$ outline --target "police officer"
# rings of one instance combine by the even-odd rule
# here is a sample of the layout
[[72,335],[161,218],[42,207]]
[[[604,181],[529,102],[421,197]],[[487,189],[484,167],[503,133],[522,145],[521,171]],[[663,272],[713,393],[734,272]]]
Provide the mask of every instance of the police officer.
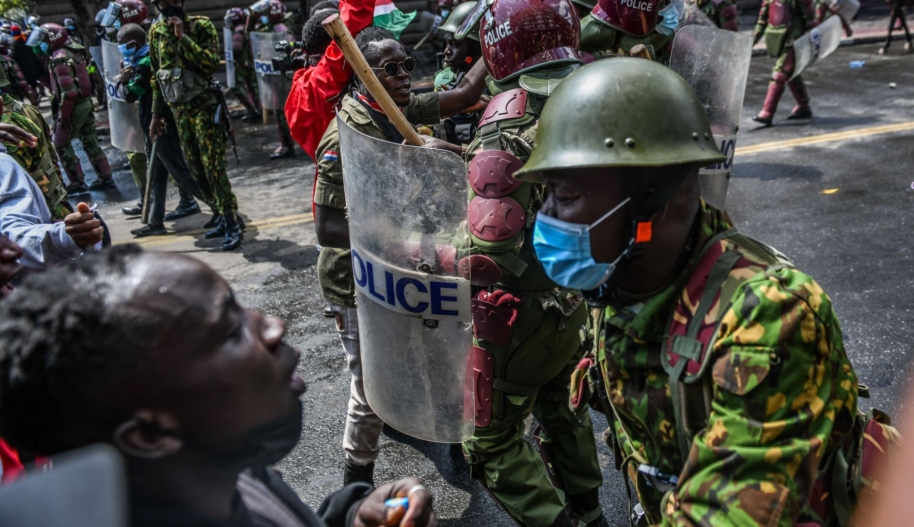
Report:
[[[434,79],[434,91],[444,91],[452,89],[458,85],[467,73],[481,58],[481,49],[477,30],[467,34],[465,38],[459,40],[455,39],[455,33],[469,14],[476,7],[476,1],[458,4],[438,30],[443,37],[445,45],[443,56],[444,68],[436,73]],[[479,119],[478,111],[446,117],[435,129],[435,136],[455,144],[465,144],[470,142],[475,135],[476,125]]]
[[739,24],[737,8],[737,4],[735,0],[697,0],[696,5],[717,27],[733,31],[738,31]]
[[814,0],[763,0],[753,35],[756,43],[764,37],[769,56],[777,59],[771,77],[762,110],[752,119],[767,127],[772,125],[779,101],[786,87],[789,87],[797,104],[788,116],[787,120],[806,119],[813,117],[805,84],[800,75],[790,80],[796,64],[793,42],[807,31],[818,25]]
[[13,41],[11,36],[7,34],[0,34],[0,64],[7,79],[8,85],[3,88],[4,94],[8,93],[18,100],[23,102],[27,102],[33,105],[37,104],[37,95],[26,79],[18,64],[10,54],[11,48]]
[[[533,237],[536,255],[550,277],[563,286],[580,288],[597,314],[592,337],[597,381],[611,426],[608,440],[640,499],[638,525],[837,525],[838,509],[852,510],[842,496],[859,481],[852,471],[836,474],[830,468],[855,466],[862,436],[851,432],[859,423],[857,378],[844,350],[838,320],[827,295],[813,279],[795,268],[782,254],[737,232],[727,214],[700,200],[698,169],[722,161],[703,108],[691,88],[672,71],[650,61],[620,58],[585,66],[562,84],[545,106],[537,134],[537,148],[516,177],[546,184],[547,199],[536,220]],[[573,399],[586,405],[586,382]],[[848,482],[848,488],[832,487],[834,481]]]
[[678,26],[680,14],[670,0],[599,0],[591,13],[581,20],[581,41],[580,50],[590,54],[597,59],[618,55],[628,56],[636,45],[644,45],[651,59],[665,64],[669,62],[673,37]]
[[[493,97],[483,114],[475,139],[469,146],[469,209],[470,255],[460,264],[471,267],[473,284],[482,289],[473,301],[476,354],[494,361],[494,374],[479,390],[492,393],[490,407],[478,408],[475,435],[462,446],[473,478],[478,480],[520,525],[531,527],[571,526],[576,521],[587,526],[607,525],[597,495],[602,482],[591,419],[586,408],[572,413],[567,403],[570,374],[584,353],[579,331],[587,317],[579,292],[555,286],[533,254],[532,222],[543,200],[542,186],[515,181],[511,176],[537,147],[535,135],[543,106],[553,91],[582,63],[578,51],[579,21],[570,0],[497,0],[489,7],[485,1],[464,22],[457,35],[480,22],[479,36],[489,77],[487,84]],[[548,466],[535,447],[524,440],[525,419],[532,413],[539,423],[535,441],[550,460]],[[554,484],[549,471],[561,484]]]
[[256,74],[254,69],[249,36],[245,29],[248,22],[248,16],[243,9],[235,7],[227,10],[224,19],[225,27],[232,29],[232,46],[235,70],[235,85],[229,89],[237,98],[245,108],[246,112],[242,118],[243,122],[261,117],[260,101],[257,86]]
[[[261,0],[251,6],[251,16],[256,18],[254,31],[266,33],[276,33],[282,35],[288,35],[290,30],[286,23],[286,6],[278,0]],[[273,112],[280,141],[280,146],[270,155],[270,159],[279,159],[295,155],[294,146],[285,114],[282,108],[277,108]]]
[[[360,481],[373,482],[374,463],[379,451],[378,442],[383,424],[368,404],[363,385],[357,309],[355,305],[355,286],[353,277],[340,148],[340,139],[337,120],[333,118],[317,148],[317,180],[314,193],[315,225],[318,242],[323,246],[318,261],[318,276],[323,296],[331,305],[352,376],[350,397],[343,442],[345,453],[344,484]],[[385,28],[369,27],[357,34],[356,42],[381,84],[411,124],[437,124],[442,114],[456,113],[477,101],[483,89],[485,73],[481,65],[467,74],[463,84],[451,91],[411,94],[410,74],[416,66],[415,59],[408,56],[404,47]],[[401,144],[403,139],[365,87],[358,82],[358,89],[343,96],[336,115],[362,134]],[[460,151],[460,147],[439,141],[431,145]]]
[[[214,122],[218,101],[216,95],[207,89],[220,62],[221,57],[218,34],[209,18],[185,15],[183,0],[159,0],[156,4],[163,17],[150,28],[148,39],[151,67],[153,74],[152,92],[153,96],[150,135],[154,137],[164,133],[177,133],[189,167],[204,195],[213,195],[212,206],[217,212],[206,226],[211,229],[204,236],[209,239],[223,237],[223,250],[231,250],[241,246],[243,226],[237,215],[237,202],[227,175],[224,130],[221,125]],[[173,113],[177,130],[166,130],[163,113],[166,103]]]
[[59,157],[53,145],[51,133],[47,122],[36,107],[13,97],[8,91],[10,83],[4,70],[0,68],[0,90],[2,90],[2,123],[14,125],[35,136],[37,143],[34,148],[22,142],[16,143],[4,142],[7,153],[17,161],[36,182],[44,195],[53,221],[62,220],[74,210],[67,200],[67,193],[59,168]]
[[[166,234],[163,221],[170,221],[199,213],[200,209],[193,196],[205,201],[213,202],[212,196],[204,196],[196,183],[186,163],[177,134],[166,133],[157,137],[156,158],[152,160],[150,201],[149,205],[150,213],[146,226],[130,231],[136,237]],[[143,129],[147,155],[151,155],[152,141],[149,135],[152,105],[152,73],[145,31],[137,24],[128,23],[122,26],[118,33],[118,42],[126,63],[116,80],[117,94],[128,103],[137,103],[139,107],[140,124]],[[165,200],[169,172],[177,184],[181,198],[176,210],[165,215]],[[167,105],[162,108],[162,118],[166,124],[166,129],[175,130],[174,119]],[[142,210],[142,200],[138,206]]]
[[[91,86],[83,47],[70,42],[67,31],[61,25],[49,23],[33,30],[26,44],[39,49],[39,54],[48,58],[48,66],[53,97],[57,100],[58,110],[54,116],[55,124],[53,140],[63,162],[65,171],[71,183],[67,188],[68,194],[77,194],[92,190],[105,190],[116,189],[108,160],[98,142],[91,93]],[[96,181],[87,187],[81,164],[71,144],[73,138],[79,139],[98,177]]]

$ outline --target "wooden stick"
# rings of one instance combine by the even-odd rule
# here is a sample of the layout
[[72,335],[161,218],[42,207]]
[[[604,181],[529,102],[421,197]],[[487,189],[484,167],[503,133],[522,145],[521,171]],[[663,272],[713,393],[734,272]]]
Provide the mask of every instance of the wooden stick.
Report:
[[148,224],[148,222],[150,211],[150,203],[152,182],[153,166],[157,155],[158,137],[153,139],[151,154],[147,161],[147,179],[144,194],[141,216],[141,224]]
[[323,27],[340,48],[359,79],[365,85],[372,97],[380,106],[386,116],[410,145],[421,146],[425,144],[413,128],[408,122],[380,83],[356,44],[348,29],[336,13],[321,22]]
[[641,44],[637,44],[630,49],[630,56],[642,58],[646,59],[651,60],[650,54],[645,45]]

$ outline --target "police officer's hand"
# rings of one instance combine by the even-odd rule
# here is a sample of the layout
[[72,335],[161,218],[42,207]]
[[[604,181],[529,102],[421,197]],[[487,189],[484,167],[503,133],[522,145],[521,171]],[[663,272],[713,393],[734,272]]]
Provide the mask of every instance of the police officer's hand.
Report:
[[182,19],[176,16],[172,16],[167,18],[166,23],[173,27],[176,38],[181,39],[185,35],[184,30],[184,23]]
[[[391,526],[414,527],[438,527],[438,522],[432,507],[433,497],[417,477],[409,477],[385,484],[373,491],[361,504],[354,522],[354,527],[370,527]],[[399,506],[395,507],[389,507],[385,505],[385,501],[393,498],[408,498],[408,507]]]
[[164,134],[166,131],[165,123],[164,122],[159,114],[153,114],[150,125],[150,129],[149,132],[151,137],[154,138]]
[[23,255],[22,250],[19,246],[4,235],[0,234],[0,299],[12,290],[7,284],[23,267],[16,261]]
[[[424,141],[423,147],[428,148],[432,148],[450,151],[462,156],[463,152],[462,147],[434,137],[423,135],[418,136]],[[405,140],[403,144],[406,144]]]
[[121,84],[125,83],[134,76],[135,70],[133,67],[128,65],[122,69],[118,75],[115,79],[115,84]]
[[76,245],[85,250],[92,247],[103,240],[104,232],[101,221],[96,218],[94,214],[86,203],[82,202],[77,205],[77,211],[66,216],[64,220],[66,233],[72,238]]
[[37,138],[31,134],[16,126],[8,124],[0,124],[0,142],[8,143],[17,147],[29,146],[31,148],[35,148],[37,145]]

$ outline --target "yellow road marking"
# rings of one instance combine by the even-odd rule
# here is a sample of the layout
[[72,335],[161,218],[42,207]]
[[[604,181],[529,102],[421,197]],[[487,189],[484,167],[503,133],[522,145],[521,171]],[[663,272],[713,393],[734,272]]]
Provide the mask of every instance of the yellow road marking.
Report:
[[[132,243],[139,245],[146,248],[190,241],[197,241],[197,237],[206,232],[204,229],[195,229],[197,230],[183,231],[178,233],[139,239],[132,239],[115,242],[115,245],[121,244]],[[309,223],[313,221],[313,217],[311,213],[305,213],[261,220],[248,223],[245,232],[252,232],[300,224]]]
[[735,155],[748,155],[801,146],[806,146],[858,138],[903,131],[914,130],[914,121],[839,132],[765,143],[736,148]]

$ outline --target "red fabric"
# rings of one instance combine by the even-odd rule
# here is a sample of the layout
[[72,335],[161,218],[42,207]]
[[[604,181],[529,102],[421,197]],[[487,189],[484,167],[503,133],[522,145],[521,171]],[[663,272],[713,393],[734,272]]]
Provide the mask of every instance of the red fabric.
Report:
[[[334,107],[338,96],[351,80],[353,75],[352,69],[347,65],[344,55],[336,43],[332,43],[315,67],[299,70],[295,73],[291,90],[284,108],[292,137],[316,163],[316,149],[334,114]],[[350,32],[354,36],[373,22],[374,0],[341,0],[340,5],[340,16]],[[314,208],[312,198],[312,213]]]
[[23,472],[24,468],[21,462],[17,451],[12,448],[0,437],[0,466],[2,466],[2,479],[0,479],[0,483],[9,483],[13,481]]

